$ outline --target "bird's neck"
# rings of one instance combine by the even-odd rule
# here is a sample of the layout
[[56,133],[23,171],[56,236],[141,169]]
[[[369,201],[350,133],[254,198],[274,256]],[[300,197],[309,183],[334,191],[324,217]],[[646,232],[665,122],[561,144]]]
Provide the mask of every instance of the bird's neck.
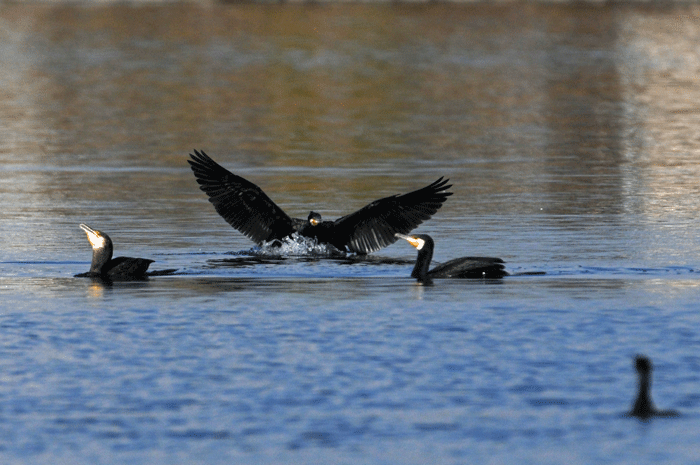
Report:
[[430,264],[432,259],[433,252],[429,247],[425,247],[418,251],[418,257],[416,263],[412,272],[410,276],[419,280],[423,280],[427,278],[428,273]]
[[111,260],[113,251],[111,246],[107,246],[97,249],[93,249],[93,253],[91,266],[90,271],[92,273],[100,274],[104,265]]
[[633,410],[633,414],[644,417],[645,416],[649,416],[653,414],[655,410],[650,394],[650,389],[651,381],[649,373],[641,373],[639,379],[639,391]]

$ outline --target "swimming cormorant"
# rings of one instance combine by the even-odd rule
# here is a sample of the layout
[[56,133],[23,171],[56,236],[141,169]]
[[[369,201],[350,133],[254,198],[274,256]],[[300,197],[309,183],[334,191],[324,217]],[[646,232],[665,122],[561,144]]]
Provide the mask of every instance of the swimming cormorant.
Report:
[[147,270],[150,264],[154,262],[153,260],[141,258],[123,257],[119,257],[112,259],[113,251],[113,242],[107,234],[92,228],[84,224],[79,224],[80,228],[85,232],[93,250],[93,253],[90,271],[76,275],[74,277],[87,277],[98,278],[110,281],[137,280],[156,275],[170,274],[176,270],[172,269],[156,271],[148,273]]
[[651,381],[652,363],[646,356],[640,355],[635,356],[635,367],[638,374],[638,383],[639,391],[630,415],[645,420],[654,417],[674,417],[680,415],[675,410],[657,410],[651,398]]
[[218,213],[233,227],[258,244],[283,239],[297,233],[302,236],[316,239],[319,244],[330,244],[340,251],[367,254],[392,244],[397,240],[395,233],[408,233],[437,212],[451,192],[446,191],[452,186],[447,184],[448,180],[441,178],[426,187],[401,195],[395,195],[377,200],[357,211],[333,221],[322,221],[321,215],[312,211],[306,220],[290,217],[279,207],[256,185],[222,167],[202,151],[195,150],[188,161],[201,188],[207,195]]
[[482,278],[491,279],[500,278],[508,275],[504,268],[504,262],[501,258],[483,257],[467,257],[457,258],[438,265],[429,271],[430,263],[432,259],[434,247],[434,240],[428,235],[421,234],[409,236],[397,233],[395,237],[405,239],[418,250],[418,257],[411,276],[421,282],[444,278],[460,278],[467,279]]

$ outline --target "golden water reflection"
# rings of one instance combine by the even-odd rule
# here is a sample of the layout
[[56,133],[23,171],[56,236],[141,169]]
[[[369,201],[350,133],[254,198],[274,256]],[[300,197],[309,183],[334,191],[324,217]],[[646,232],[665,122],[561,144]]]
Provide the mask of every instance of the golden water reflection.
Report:
[[[279,203],[301,215],[313,204],[330,216],[344,214],[376,198],[418,187],[444,174],[453,179],[455,195],[444,211],[453,218],[483,214],[638,215],[650,221],[693,218],[698,209],[698,115],[693,103],[700,101],[697,5],[662,8],[590,5],[208,5],[194,4],[144,5],[110,4],[95,6],[41,3],[0,5],[0,40],[7,65],[0,72],[0,117],[7,122],[0,131],[0,162],[16,171],[16,179],[0,183],[2,194],[17,194],[17,178],[25,191],[5,210],[12,215],[15,203],[52,198],[46,208],[60,209],[60,203],[90,207],[85,198],[102,201],[153,218],[187,210],[200,196],[183,161],[193,148],[201,149],[260,184]],[[205,218],[196,210],[188,220]]]

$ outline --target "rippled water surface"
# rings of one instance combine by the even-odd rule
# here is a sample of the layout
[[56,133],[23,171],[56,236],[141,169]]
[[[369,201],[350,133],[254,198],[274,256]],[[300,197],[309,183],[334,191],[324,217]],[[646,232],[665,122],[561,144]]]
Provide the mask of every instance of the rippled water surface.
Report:
[[[528,463],[693,463],[699,461],[700,359],[698,200],[700,71],[698,6],[660,8],[511,5],[241,5],[90,6],[43,4],[0,4],[0,164],[0,329],[0,457],[3,463],[325,464]],[[259,256],[252,243],[217,216],[185,163],[192,149],[202,149],[226,167],[258,184],[290,215],[304,218],[311,208],[335,219],[378,198],[419,188],[442,176],[450,177],[454,194],[434,217],[416,230],[434,236],[437,262],[468,254],[503,257],[512,276],[496,281],[443,280],[421,287],[409,277],[416,250],[402,241],[368,257]],[[72,277],[89,268],[90,249],[80,222],[111,234],[117,254],[153,258],[152,269],[178,268],[176,275],[108,285]],[[637,387],[631,359],[640,352],[655,361],[653,393],[657,405],[682,412],[679,418],[641,422],[625,417]]]

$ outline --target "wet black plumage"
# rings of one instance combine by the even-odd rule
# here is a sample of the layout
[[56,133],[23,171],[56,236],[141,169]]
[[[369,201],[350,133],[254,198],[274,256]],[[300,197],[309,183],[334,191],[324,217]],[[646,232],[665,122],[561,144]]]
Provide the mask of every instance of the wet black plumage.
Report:
[[450,278],[473,279],[480,278],[492,279],[499,278],[509,275],[505,270],[504,262],[501,258],[485,257],[464,257],[453,259],[429,269],[434,249],[434,240],[428,235],[421,234],[408,236],[401,234],[396,234],[397,238],[405,239],[418,250],[418,258],[410,276],[420,281],[429,281],[433,279]]
[[202,151],[195,150],[188,161],[200,187],[206,194],[218,213],[233,227],[258,244],[286,238],[296,232],[303,236],[316,239],[318,243],[329,244],[342,251],[363,254],[371,253],[396,242],[395,233],[407,233],[435,214],[450,194],[448,180],[441,178],[426,187],[405,194],[386,197],[375,201],[355,212],[333,221],[322,221],[321,215],[312,211],[306,220],[290,217],[279,207],[256,185],[222,167]]
[[141,258],[123,257],[112,258],[113,252],[113,244],[111,239],[107,234],[92,228],[84,224],[80,224],[80,228],[85,232],[93,250],[91,266],[89,272],[79,274],[75,277],[88,277],[99,278],[112,281],[127,280],[134,280],[143,279],[149,276],[160,274],[170,274],[176,270],[165,270],[148,273],[147,271],[153,260]]

